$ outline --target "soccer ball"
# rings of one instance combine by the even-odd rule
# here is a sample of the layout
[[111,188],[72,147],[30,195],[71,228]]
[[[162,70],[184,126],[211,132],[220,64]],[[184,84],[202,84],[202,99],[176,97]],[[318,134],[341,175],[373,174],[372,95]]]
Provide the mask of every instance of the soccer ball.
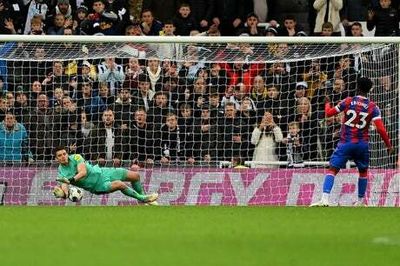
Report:
[[79,188],[78,187],[70,186],[68,192],[68,199],[72,201],[73,202],[78,202],[82,199],[83,195],[83,191]]

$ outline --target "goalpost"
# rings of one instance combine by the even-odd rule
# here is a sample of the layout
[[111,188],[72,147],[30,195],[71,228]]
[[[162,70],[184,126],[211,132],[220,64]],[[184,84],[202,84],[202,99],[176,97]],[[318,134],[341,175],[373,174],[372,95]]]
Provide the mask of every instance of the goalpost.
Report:
[[[368,206],[399,206],[400,180],[397,173],[399,117],[399,46],[395,39],[387,37],[360,38],[274,37],[206,37],[50,36],[2,35],[0,51],[0,121],[10,112],[18,123],[7,129],[6,121],[0,129],[0,204],[56,205],[75,204],[54,199],[50,190],[55,184],[56,170],[51,151],[55,146],[63,145],[95,164],[139,169],[147,190],[158,191],[162,205],[307,205],[320,196],[325,169],[339,137],[340,116],[328,120],[324,116],[324,105],[326,98],[333,104],[344,98],[355,94],[357,76],[370,77],[375,85],[369,96],[379,106],[396,154],[388,156],[383,143],[374,128],[370,129],[370,157],[371,173],[367,196]],[[338,175],[332,194],[333,204],[348,206],[357,198],[357,171],[350,162]],[[136,203],[118,194],[97,196],[86,193],[80,205],[120,205]]]

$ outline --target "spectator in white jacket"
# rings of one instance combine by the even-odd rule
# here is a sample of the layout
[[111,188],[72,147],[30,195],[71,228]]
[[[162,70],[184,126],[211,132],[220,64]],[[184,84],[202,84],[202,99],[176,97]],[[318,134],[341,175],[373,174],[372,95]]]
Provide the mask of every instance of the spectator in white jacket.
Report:
[[315,0],[313,6],[317,13],[316,21],[314,31],[315,35],[321,35],[322,25],[326,22],[330,22],[333,26],[333,30],[334,34],[332,35],[340,36],[341,31],[340,26],[341,21],[340,17],[340,13],[339,13],[343,6],[343,0]]
[[[252,160],[255,162],[262,162],[266,163],[271,162],[278,162],[279,158],[276,149],[278,145],[282,140],[283,136],[281,128],[275,124],[273,116],[269,111],[265,111],[264,115],[259,125],[253,129],[251,138],[251,142],[255,147]],[[261,168],[277,168],[280,166],[277,164],[267,164],[255,163],[252,167]]]
[[111,57],[107,57],[103,63],[98,65],[98,78],[99,82],[107,82],[109,85],[110,90],[110,94],[114,96],[116,94],[116,90],[121,87],[122,84],[125,79],[125,74],[122,65],[116,64],[115,59],[116,58]]

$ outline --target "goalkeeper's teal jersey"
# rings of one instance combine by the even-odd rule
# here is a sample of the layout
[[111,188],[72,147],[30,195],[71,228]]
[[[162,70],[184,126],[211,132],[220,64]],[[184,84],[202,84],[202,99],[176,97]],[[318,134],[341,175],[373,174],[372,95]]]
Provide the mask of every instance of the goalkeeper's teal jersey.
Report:
[[64,165],[60,164],[58,168],[58,173],[59,177],[64,177],[68,179],[74,177],[78,172],[77,168],[80,163],[85,163],[87,170],[87,175],[78,181],[73,184],[91,192],[95,189],[96,184],[101,180],[101,176],[102,172],[99,166],[92,166],[90,163],[85,161],[82,156],[78,154],[69,155],[68,165]]

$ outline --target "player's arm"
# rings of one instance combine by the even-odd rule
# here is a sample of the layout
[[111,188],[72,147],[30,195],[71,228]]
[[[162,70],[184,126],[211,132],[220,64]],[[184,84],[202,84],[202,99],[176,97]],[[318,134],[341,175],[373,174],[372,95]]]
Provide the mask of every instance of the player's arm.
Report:
[[373,120],[374,123],[377,130],[377,131],[381,137],[385,144],[388,150],[388,151],[390,155],[393,151],[393,148],[390,141],[388,134],[384,125],[382,119],[378,118],[378,119]]
[[325,116],[328,117],[334,116],[338,114],[339,112],[340,114],[340,111],[338,107],[336,106],[332,107],[330,102],[326,101],[325,104]]
[[77,165],[77,174],[69,181],[72,182],[70,181],[75,182],[76,182],[85,177],[86,177],[87,173],[87,168],[85,163],[83,162],[82,162]]

